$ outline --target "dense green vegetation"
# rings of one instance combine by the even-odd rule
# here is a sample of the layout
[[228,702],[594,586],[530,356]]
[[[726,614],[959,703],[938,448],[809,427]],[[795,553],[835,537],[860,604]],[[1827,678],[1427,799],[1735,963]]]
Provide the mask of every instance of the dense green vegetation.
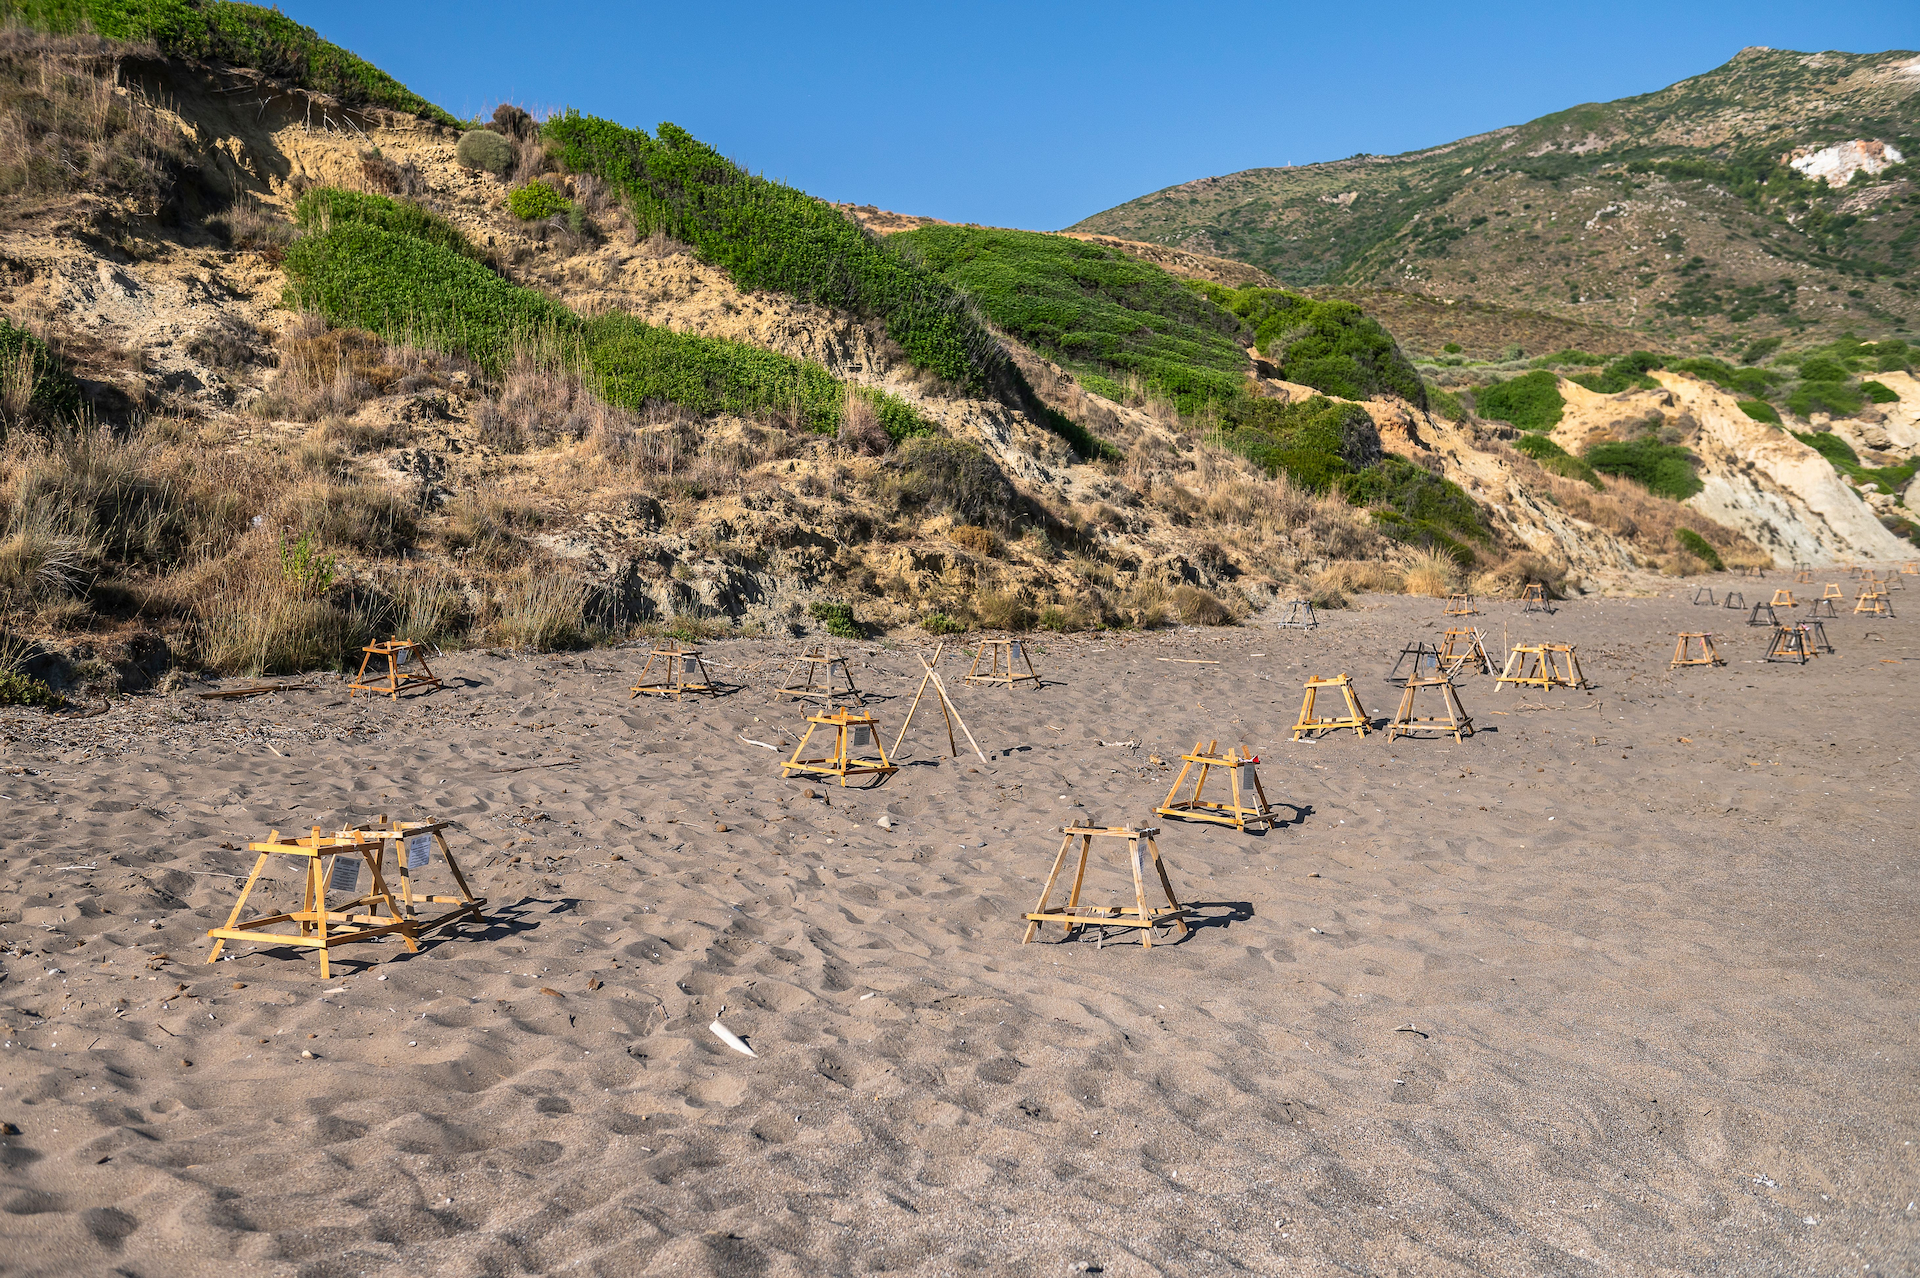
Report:
[[66,699],[54,691],[43,681],[18,672],[0,671],[0,705],[40,706],[50,710],[62,709],[67,703]]
[[[314,194],[310,208],[352,210],[351,219],[336,219],[292,244],[286,255],[289,306],[320,311],[332,322],[459,354],[497,376],[520,347],[545,352],[588,369],[607,401],[636,409],[651,401],[669,401],[701,414],[790,412],[809,428],[830,434],[839,428],[847,389],[818,365],[740,343],[672,332],[614,312],[586,321],[537,292],[513,284],[446,241],[446,229],[436,219],[419,219],[385,197]],[[862,387],[891,437],[900,439],[929,429],[908,404],[884,393]]]
[[1352,504],[1373,507],[1375,518],[1387,534],[1407,543],[1445,549],[1462,566],[1471,565],[1476,557],[1467,542],[1491,542],[1491,536],[1478,505],[1456,484],[1397,457],[1390,456],[1341,482],[1342,492]]
[[451,115],[409,90],[385,72],[333,44],[274,9],[219,0],[0,0],[0,18],[57,34],[88,30],[112,39],[153,43],[165,54],[221,61],[256,70],[354,104],[372,105],[417,114],[446,125],[458,125]]
[[1677,529],[1675,533],[1676,542],[1685,551],[1701,561],[1711,570],[1717,572],[1724,571],[1724,565],[1716,549],[1703,537],[1692,529],[1683,527]]
[[80,384],[37,336],[0,318],[0,441],[11,426],[71,422],[81,415],[84,403]]
[[1533,458],[1546,470],[1566,478],[1582,481],[1599,490],[1605,488],[1593,467],[1583,460],[1572,455],[1544,433],[1526,433],[1512,443],[1515,449]]
[[1845,380],[1813,381],[1801,380],[1788,394],[1786,404],[1793,413],[1804,418],[1821,411],[1833,416],[1851,416],[1859,411],[1863,402],[1861,394]]
[[1569,380],[1597,393],[1617,394],[1630,389],[1654,389],[1658,384],[1646,374],[1649,369],[1663,366],[1661,357],[1646,351],[1635,351],[1609,361],[1597,372],[1570,375]]
[[1648,435],[1630,441],[1595,445],[1586,451],[1585,460],[1597,471],[1634,480],[1656,495],[1682,501],[1703,490],[1704,485],[1695,474],[1696,457],[1688,450],[1678,446],[1661,444],[1656,437]]
[[1353,504],[1371,507],[1384,531],[1411,544],[1441,547],[1465,565],[1475,558],[1466,543],[1491,539],[1480,509],[1458,486],[1399,458],[1383,455],[1372,419],[1360,405],[1316,396],[1290,404],[1269,398],[1250,402],[1213,435],[1214,442],[1252,460],[1272,474],[1285,472],[1292,481],[1320,492],[1336,492]]
[[324,231],[338,225],[357,222],[443,247],[477,261],[484,260],[484,254],[452,223],[418,205],[381,196],[348,191],[330,187],[317,187],[305,192],[295,204],[295,221],[307,231]]
[[572,207],[571,201],[548,182],[536,179],[525,183],[509,192],[507,199],[507,208],[512,215],[524,221],[541,219],[568,212]]
[[1544,370],[1538,370],[1504,381],[1477,388],[1474,393],[1476,411],[1483,417],[1505,421],[1523,430],[1549,431],[1562,420],[1564,399],[1558,389],[1556,375]]
[[1909,462],[1889,467],[1870,467],[1862,465],[1857,454],[1842,438],[1830,432],[1793,432],[1795,438],[1813,448],[1829,461],[1838,472],[1849,477],[1858,485],[1876,484],[1882,492],[1898,492],[1920,468],[1920,463]]
[[1360,400],[1394,394],[1425,410],[1429,404],[1426,387],[1389,332],[1352,302],[1314,299],[1279,289],[1237,288],[1196,280],[1188,286],[1245,321],[1253,331],[1255,346],[1277,365],[1282,378],[1343,398]]
[[1315,396],[1291,404],[1275,399],[1258,399],[1246,404],[1234,418],[1224,423],[1214,438],[1222,446],[1245,457],[1273,473],[1284,471],[1297,483],[1320,492],[1338,488],[1342,480],[1379,459],[1379,439],[1371,418],[1362,406]]
[[693,246],[703,259],[725,270],[739,288],[769,290],[885,322],[889,333],[916,365],[959,384],[986,391],[1009,373],[1005,353],[956,288],[856,225],[835,208],[796,189],[749,174],[675,125],[662,123],[655,135],[570,111],[545,123],[545,134],[559,144],[559,159],[570,169],[593,174],[625,195],[643,236],[657,230]]
[[1159,267],[1099,245],[1055,235],[951,226],[927,226],[892,238],[948,284],[965,291],[998,327],[1074,373],[1088,389],[1124,403],[1128,375],[1171,399],[1181,413],[1194,413],[1207,404],[1226,404],[1240,395],[1251,366],[1240,321]]
[[1741,399],[1736,404],[1746,416],[1753,420],[1774,425],[1782,424],[1778,411],[1770,403],[1761,399]]

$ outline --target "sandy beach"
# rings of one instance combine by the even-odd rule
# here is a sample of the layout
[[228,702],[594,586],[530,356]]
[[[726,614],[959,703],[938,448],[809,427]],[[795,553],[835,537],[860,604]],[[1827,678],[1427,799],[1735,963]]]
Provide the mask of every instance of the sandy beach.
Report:
[[[1376,723],[1399,697],[1385,677],[1402,645],[1441,636],[1441,600],[1368,595],[1308,633],[1247,627],[1036,639],[1039,690],[963,687],[966,658],[950,648],[941,672],[987,758],[949,758],[936,706],[923,704],[892,778],[847,787],[779,774],[806,712],[768,693],[804,640],[727,640],[705,649],[730,695],[681,703],[627,699],[646,646],[539,657],[463,652],[434,663],[447,687],[394,702],[348,697],[337,675],[253,700],[131,697],[86,720],[0,711],[2,1271],[21,1275],[708,1274],[1894,1275],[1920,1273],[1920,1072],[1914,1047],[1920,877],[1912,729],[1920,704],[1919,591],[1895,591],[1896,618],[1827,620],[1834,651],[1804,666],[1761,663],[1767,633],[1730,610],[1690,606],[1691,582],[1667,597],[1571,600],[1548,617],[1483,603],[1490,641],[1575,643],[1591,691],[1497,689],[1485,674],[1458,681],[1477,732],[1466,740],[1289,739],[1304,677],[1349,672]],[[313,954],[239,943],[209,966],[207,929],[223,921],[268,829],[330,828],[379,816],[439,819],[486,907],[486,927],[339,950],[326,983]],[[1151,825],[1194,930],[1147,950],[1118,933],[1018,943],[1068,820]],[[1196,738],[1250,748],[1284,823],[1261,835],[1151,816]],[[890,639],[845,646],[890,745],[932,645]],[[1668,672],[1678,630],[1715,630],[1728,665]],[[1123,860],[1111,854],[1088,871],[1090,900],[1131,895]],[[255,903],[288,909],[298,880],[272,865]],[[749,1059],[708,1031],[717,1016],[754,1048]],[[1762,599],[1786,579],[1711,582]]]

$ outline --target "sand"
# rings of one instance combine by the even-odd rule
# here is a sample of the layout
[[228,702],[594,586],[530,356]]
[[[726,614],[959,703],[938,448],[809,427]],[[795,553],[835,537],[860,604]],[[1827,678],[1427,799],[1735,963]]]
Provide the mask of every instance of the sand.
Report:
[[[1467,740],[1288,739],[1302,676],[1350,671],[1376,718],[1393,710],[1392,654],[1443,627],[1438,600],[1369,597],[1307,634],[1250,627],[1044,640],[1041,691],[963,689],[961,661],[942,668],[989,760],[946,758],[937,717],[916,723],[897,775],[868,790],[779,778],[777,755],[803,717],[765,692],[795,643],[739,640],[708,647],[715,673],[747,688],[717,701],[629,702],[640,648],[534,658],[466,652],[438,663],[450,687],[398,703],[348,701],[338,679],[258,700],[125,699],[94,719],[0,714],[0,962],[3,1271],[18,1274],[1419,1274],[1899,1274],[1920,1271],[1920,1105],[1915,1056],[1915,621],[1827,621],[1837,653],[1805,667],[1758,664],[1765,633],[1679,597],[1571,601],[1549,618],[1490,604],[1492,635],[1576,643],[1593,692],[1515,692],[1466,676],[1461,697],[1482,731]],[[491,921],[407,955],[397,941],[342,951],[324,984],[313,956],[240,944],[209,966],[205,929],[223,918],[263,833],[378,815],[445,818]],[[1251,747],[1287,824],[1265,836],[1162,820],[1159,846],[1198,926],[1179,944],[1017,943],[1067,819],[1145,823],[1195,737]],[[919,675],[913,643],[852,646],[890,741]],[[1720,629],[1727,667],[1667,673],[1674,631]],[[1117,898],[1125,871],[1111,859],[1089,874],[1089,897]],[[749,1060],[707,1031],[716,1015],[754,1047]],[[285,905],[295,884],[284,870],[261,893]]]

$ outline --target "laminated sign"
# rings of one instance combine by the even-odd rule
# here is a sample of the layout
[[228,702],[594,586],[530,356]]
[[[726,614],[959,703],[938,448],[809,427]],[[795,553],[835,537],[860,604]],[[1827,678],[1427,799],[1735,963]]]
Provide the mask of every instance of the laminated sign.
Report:
[[361,859],[356,855],[336,855],[333,859],[328,885],[330,891],[352,893],[357,892],[361,867]]
[[420,834],[409,837],[406,841],[406,867],[409,871],[421,869],[428,865],[431,847],[431,834]]

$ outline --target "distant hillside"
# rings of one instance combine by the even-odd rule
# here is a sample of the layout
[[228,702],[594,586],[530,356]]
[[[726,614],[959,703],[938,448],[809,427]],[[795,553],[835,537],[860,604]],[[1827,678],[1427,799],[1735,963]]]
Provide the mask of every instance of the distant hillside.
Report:
[[1234,258],[1262,268],[1290,285],[1361,285],[1524,307],[1579,322],[1629,328],[1660,344],[1717,347],[1768,335],[1902,332],[1920,319],[1912,266],[1920,229],[1920,189],[1914,180],[1920,147],[1920,55],[1903,51],[1860,55],[1747,49],[1722,67],[1647,95],[1571,108],[1528,123],[1397,157],[1362,155],[1334,163],[1256,170],[1186,182],[1091,217],[1069,228]]

